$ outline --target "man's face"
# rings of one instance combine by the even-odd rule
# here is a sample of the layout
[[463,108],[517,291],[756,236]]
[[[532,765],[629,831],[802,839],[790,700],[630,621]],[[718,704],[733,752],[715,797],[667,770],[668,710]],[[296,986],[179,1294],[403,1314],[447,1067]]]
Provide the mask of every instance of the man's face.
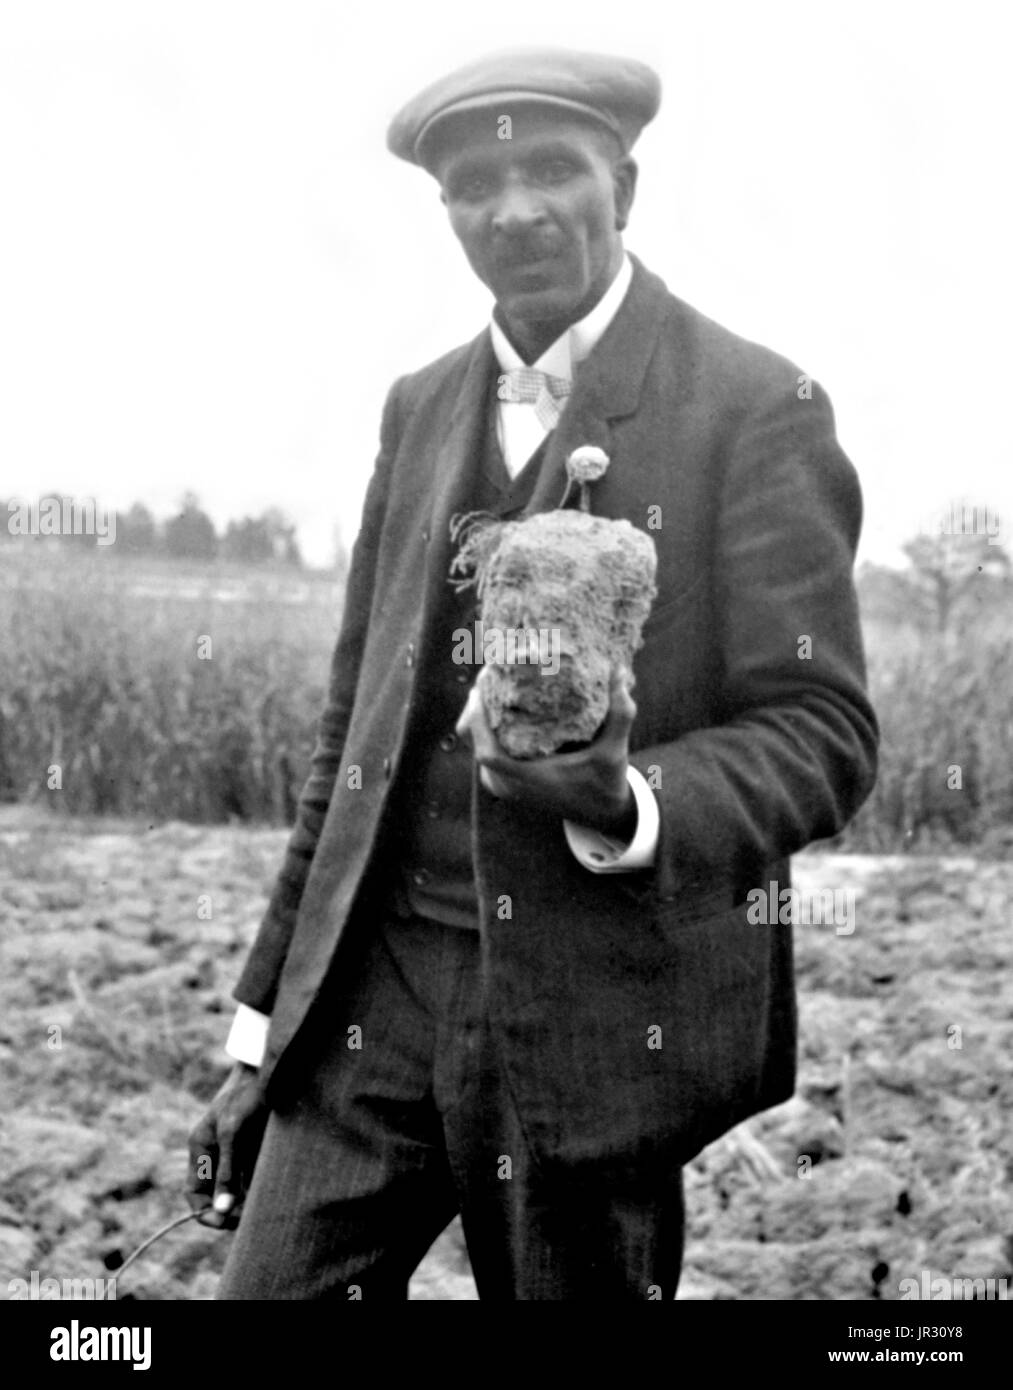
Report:
[[606,132],[550,111],[532,108],[514,114],[510,139],[499,138],[503,118],[489,113],[470,117],[439,164],[438,176],[452,225],[476,274],[491,290],[518,346],[547,344],[596,304],[620,266],[622,254],[620,231],[632,202],[636,170],[633,161],[614,150]]

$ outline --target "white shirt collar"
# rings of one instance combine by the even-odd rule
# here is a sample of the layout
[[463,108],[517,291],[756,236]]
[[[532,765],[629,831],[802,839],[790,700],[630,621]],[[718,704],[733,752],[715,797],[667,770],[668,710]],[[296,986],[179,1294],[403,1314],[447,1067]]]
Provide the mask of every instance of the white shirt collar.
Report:
[[[624,253],[622,264],[613,281],[602,297],[586,316],[571,326],[550,345],[530,367],[572,381],[573,369],[589,355],[611,322],[624,299],[632,278],[632,265],[628,255]],[[492,346],[500,366],[505,371],[527,366],[493,318],[490,326]]]

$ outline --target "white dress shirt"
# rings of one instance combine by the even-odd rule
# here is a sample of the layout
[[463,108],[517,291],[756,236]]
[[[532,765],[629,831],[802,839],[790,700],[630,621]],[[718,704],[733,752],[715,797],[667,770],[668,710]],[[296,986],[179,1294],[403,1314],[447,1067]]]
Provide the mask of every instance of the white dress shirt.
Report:
[[[503,372],[526,366],[572,382],[575,369],[589,355],[618,311],[632,280],[632,264],[626,255],[621,267],[609,288],[590,312],[553,342],[534,364],[524,363],[494,318],[490,326],[492,347]],[[627,773],[639,813],[636,831],[630,843],[621,843],[588,828],[564,820],[563,827],[569,847],[582,866],[592,873],[622,873],[653,866],[661,823],[657,802],[644,777],[631,765]],[[498,400],[497,437],[510,476],[515,478],[549,433],[537,418],[534,403]],[[269,1023],[269,1016],[240,1003],[225,1047],[230,1057],[257,1067],[262,1060]]]
[[[632,277],[632,263],[625,255],[622,266],[604,295],[585,317],[568,329],[548,347],[535,363],[524,362],[494,318],[490,326],[493,351],[503,371],[529,366],[534,369],[572,382],[575,368],[588,356],[611,322],[627,293]],[[517,475],[546,437],[547,431],[537,417],[533,403],[500,400],[498,404],[497,436],[506,467],[512,478]]]

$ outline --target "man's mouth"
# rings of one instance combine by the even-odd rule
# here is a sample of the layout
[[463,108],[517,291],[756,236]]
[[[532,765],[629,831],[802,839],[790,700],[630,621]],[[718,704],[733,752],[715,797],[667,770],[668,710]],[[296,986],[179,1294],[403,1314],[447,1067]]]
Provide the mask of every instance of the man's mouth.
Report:
[[502,271],[508,273],[514,273],[541,268],[556,258],[556,254],[550,247],[531,247],[521,252],[513,251],[500,254],[496,259],[498,268]]
[[545,256],[515,264],[499,270],[498,275],[499,283],[503,288],[516,293],[541,293],[557,288],[561,282],[560,266],[555,258]]

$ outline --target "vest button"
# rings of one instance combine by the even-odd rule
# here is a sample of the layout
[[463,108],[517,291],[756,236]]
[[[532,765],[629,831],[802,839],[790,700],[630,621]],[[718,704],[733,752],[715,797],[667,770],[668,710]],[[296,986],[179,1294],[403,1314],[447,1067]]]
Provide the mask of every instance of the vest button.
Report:
[[405,661],[406,667],[411,668],[414,663],[414,643],[410,642],[407,647]]
[[419,869],[412,873],[412,882],[418,887],[424,887],[429,883],[431,876],[427,870],[423,869]]
[[465,685],[470,683],[470,677],[468,673],[462,671],[457,674],[455,679],[458,684]]
[[441,750],[447,753],[453,752],[456,748],[458,744],[458,739],[455,733],[450,733],[443,736],[439,741],[439,746]]
[[426,807],[426,814],[429,819],[438,819],[441,813],[441,809],[439,803],[435,802],[429,802]]

